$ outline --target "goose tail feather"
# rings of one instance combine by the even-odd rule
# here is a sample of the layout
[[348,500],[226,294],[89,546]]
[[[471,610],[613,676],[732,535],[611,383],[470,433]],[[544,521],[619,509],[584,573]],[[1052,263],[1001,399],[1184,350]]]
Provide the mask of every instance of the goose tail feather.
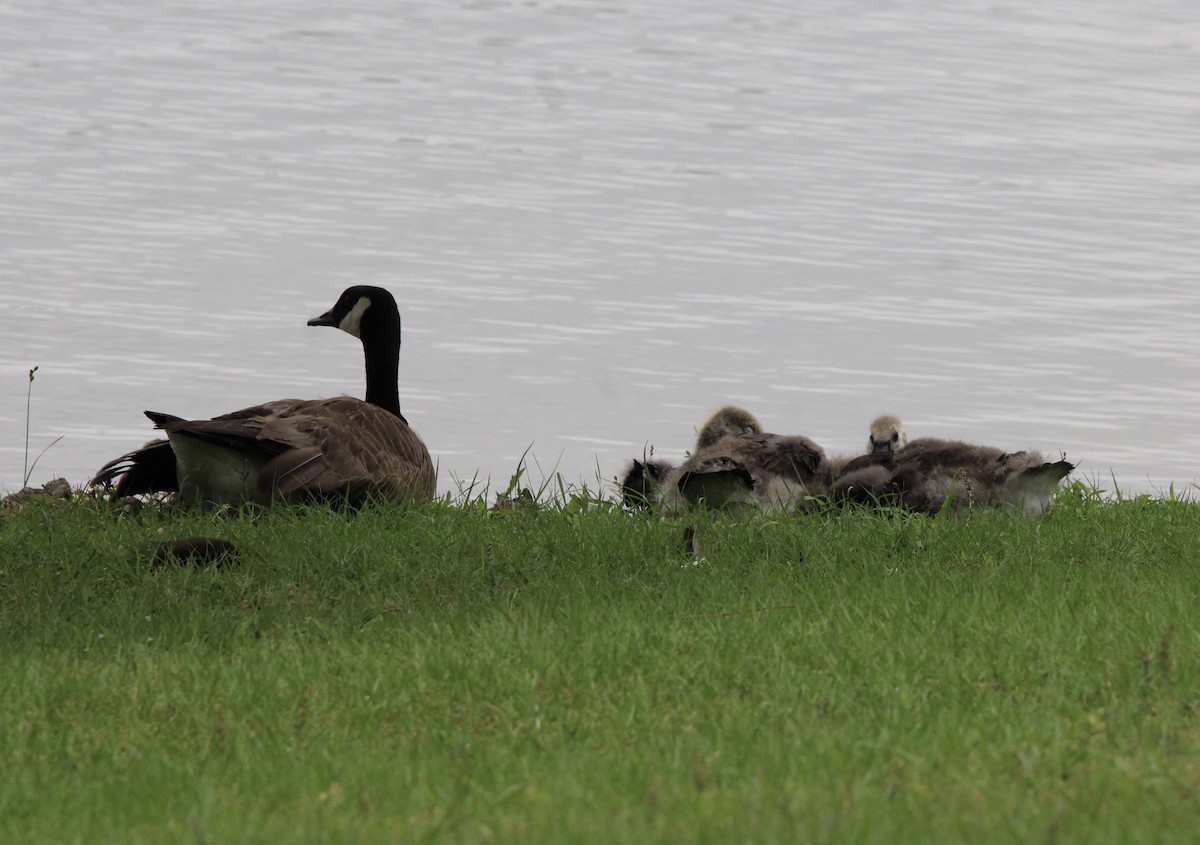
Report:
[[161,492],[177,492],[179,487],[175,455],[168,440],[155,440],[147,443],[140,448],[106,463],[91,480],[90,484],[111,487],[114,496],[120,497]]
[[1011,477],[1005,485],[1008,489],[1010,499],[1021,505],[1028,514],[1035,515],[1043,511],[1049,506],[1058,483],[1074,469],[1075,465],[1065,460],[1048,462],[1022,470]]

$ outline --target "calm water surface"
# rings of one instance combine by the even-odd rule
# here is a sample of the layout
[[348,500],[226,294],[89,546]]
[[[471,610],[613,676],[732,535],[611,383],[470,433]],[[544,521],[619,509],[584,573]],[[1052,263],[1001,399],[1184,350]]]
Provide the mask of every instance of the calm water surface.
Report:
[[610,477],[645,448],[678,458],[709,411],[728,401],[751,407],[771,430],[812,435],[832,453],[860,449],[874,414],[900,413],[911,435],[950,436],[1077,459],[1082,476],[1135,492],[1187,488],[1200,476],[1200,355],[1200,9],[1191,0],[935,3],[604,2],[216,2],[180,7],[138,0],[85,3],[9,0],[0,12],[0,489],[21,486],[27,371],[35,364],[30,451],[63,434],[33,474],[82,481],[105,461],[152,436],[142,408],[205,417],[270,398],[362,393],[361,351],[350,337],[304,326],[352,282],[387,286],[403,310],[402,404],[439,463],[443,491],[476,477],[503,485],[529,448],[536,479],[557,469],[570,482]]

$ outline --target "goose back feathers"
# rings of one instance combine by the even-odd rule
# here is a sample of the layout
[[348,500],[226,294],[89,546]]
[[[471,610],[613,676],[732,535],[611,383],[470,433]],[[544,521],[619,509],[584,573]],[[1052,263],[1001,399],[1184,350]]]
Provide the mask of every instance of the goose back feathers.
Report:
[[921,437],[894,451],[882,450],[850,460],[838,471],[832,491],[835,499],[863,504],[895,504],[916,512],[937,513],[944,509],[953,510],[994,507],[1013,507],[1034,516],[1049,506],[1058,483],[1075,468],[1067,460],[1049,461],[1036,451],[1007,452],[996,448],[948,440]]
[[634,461],[621,481],[625,504],[636,507],[655,502],[669,511],[701,504],[714,509],[734,510],[750,506],[793,512],[809,497],[829,495],[834,502],[899,506],[922,514],[983,508],[1014,508],[1035,516],[1051,504],[1058,483],[1075,468],[1066,460],[1050,461],[1035,451],[1014,452],[957,441],[922,438],[909,442],[900,420],[893,416],[878,417],[871,425],[867,454],[828,461],[821,447],[806,437],[765,433],[756,419],[744,409],[728,406],[717,411],[700,430],[694,453],[679,467]]
[[744,409],[728,406],[716,412],[701,428],[695,452],[669,476],[663,485],[663,504],[669,508],[703,504],[712,509],[736,509],[756,505],[771,510],[793,511],[806,497],[822,491],[830,473],[829,463],[822,449],[807,437],[778,435],[764,432],[756,419]]
[[317,400],[281,399],[205,420],[188,420],[154,411],[146,414],[169,439],[153,441],[104,465],[92,483],[112,485],[117,496],[176,491],[183,502],[211,504],[269,503],[273,499],[346,501],[354,505],[374,496],[391,500],[428,499],[435,495],[435,470],[425,445],[400,412],[396,379],[400,341],[400,321],[393,297],[384,289],[360,286],[347,289],[328,313],[309,321],[309,325],[339,327],[362,340],[366,366],[368,402],[344,396]]

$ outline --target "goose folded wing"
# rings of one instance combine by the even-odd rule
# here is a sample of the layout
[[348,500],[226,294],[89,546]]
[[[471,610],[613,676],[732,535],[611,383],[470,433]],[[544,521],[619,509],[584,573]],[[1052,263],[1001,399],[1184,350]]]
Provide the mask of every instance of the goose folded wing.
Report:
[[713,455],[691,461],[680,475],[677,485],[680,494],[686,502],[695,505],[705,502],[709,507],[716,509],[722,508],[732,503],[746,501],[755,486],[755,478],[749,468],[738,459],[729,455]]
[[816,478],[828,464],[823,450],[807,437],[797,436],[769,435],[763,438],[746,438],[751,442],[755,442],[759,457],[759,464],[767,473],[789,480],[808,482]]
[[285,446],[264,468],[258,482],[261,489],[271,489],[284,497],[302,494],[326,498],[347,498],[356,502],[372,494],[392,499],[411,496],[428,497],[434,494],[434,474],[428,451],[416,433],[394,415],[373,405],[352,399],[337,401],[335,408],[290,409],[263,422],[259,440]]

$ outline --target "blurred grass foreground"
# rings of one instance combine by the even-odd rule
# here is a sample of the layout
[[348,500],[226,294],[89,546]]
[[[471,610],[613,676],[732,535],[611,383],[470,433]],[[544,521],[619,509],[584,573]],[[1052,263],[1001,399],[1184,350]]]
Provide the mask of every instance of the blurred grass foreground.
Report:
[[[166,508],[122,509],[94,497],[35,498],[0,513],[0,840],[13,843],[320,842],[1194,842],[1200,819],[1200,506],[1170,497],[1103,500],[1076,483],[1038,520],[998,511],[943,518],[854,510],[790,518],[649,517],[585,493],[546,502],[519,496],[498,510],[480,499],[353,512],[301,507],[209,514]],[[221,541],[198,552],[165,544],[197,537]]]

